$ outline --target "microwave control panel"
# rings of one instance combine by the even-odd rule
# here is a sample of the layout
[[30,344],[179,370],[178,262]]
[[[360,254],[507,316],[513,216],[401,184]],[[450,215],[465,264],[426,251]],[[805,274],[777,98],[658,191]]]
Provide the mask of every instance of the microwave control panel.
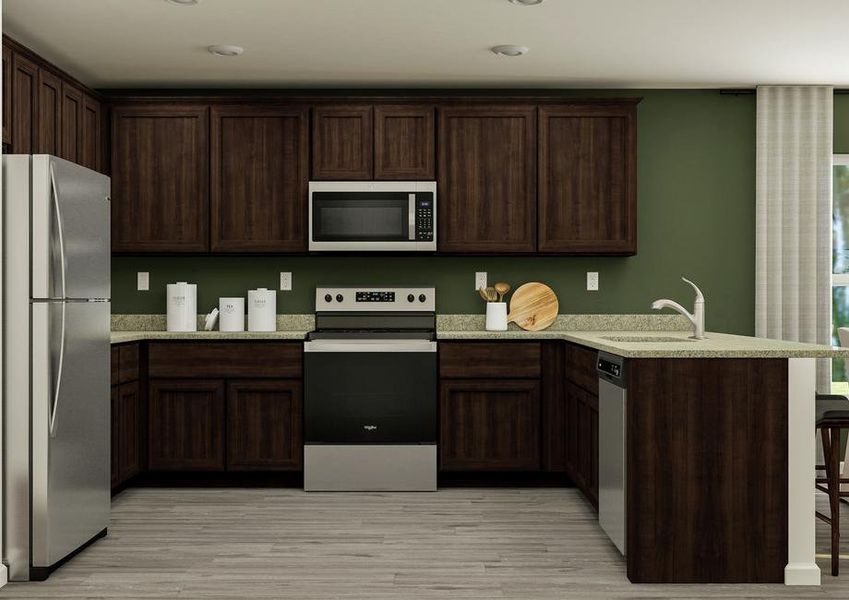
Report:
[[434,241],[434,203],[433,194],[429,192],[420,192],[416,194],[415,235],[416,241]]

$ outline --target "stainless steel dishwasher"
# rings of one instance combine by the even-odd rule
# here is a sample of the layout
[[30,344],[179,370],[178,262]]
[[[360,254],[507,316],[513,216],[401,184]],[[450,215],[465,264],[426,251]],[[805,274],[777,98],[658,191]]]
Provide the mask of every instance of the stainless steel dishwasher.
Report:
[[599,524],[620,552],[625,556],[626,544],[626,408],[627,404],[626,371],[626,363],[624,358],[599,351],[597,362],[599,384]]

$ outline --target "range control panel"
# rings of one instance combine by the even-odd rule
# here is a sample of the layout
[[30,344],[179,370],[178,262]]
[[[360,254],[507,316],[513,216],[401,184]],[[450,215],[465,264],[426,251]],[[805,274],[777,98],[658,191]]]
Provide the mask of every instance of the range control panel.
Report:
[[435,287],[318,287],[316,291],[316,312],[338,311],[348,312],[365,311],[396,311],[419,312],[435,312]]

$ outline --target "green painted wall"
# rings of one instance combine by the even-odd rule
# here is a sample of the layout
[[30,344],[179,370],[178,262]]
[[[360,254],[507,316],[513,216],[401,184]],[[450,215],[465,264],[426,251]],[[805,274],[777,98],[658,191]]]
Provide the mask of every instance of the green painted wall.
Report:
[[833,145],[835,153],[849,153],[849,93],[843,93],[834,95],[834,132]]
[[[198,284],[198,310],[206,311],[217,305],[218,296],[245,295],[248,288],[276,286],[279,271],[293,271],[293,292],[278,292],[278,313],[312,313],[315,285],[363,283],[388,284],[432,284],[437,286],[439,313],[483,313],[483,303],[473,289],[474,270],[487,270],[491,284],[502,279],[514,285],[533,280],[548,282],[559,296],[561,313],[647,313],[654,298],[669,297],[690,305],[693,292],[678,279],[684,273],[700,284],[707,298],[707,325],[710,330],[754,334],[755,120],[755,96],[720,95],[717,91],[691,90],[628,90],[620,91],[563,91],[566,96],[640,95],[638,146],[638,221],[639,251],[635,257],[344,257],[322,256],[276,257],[116,257],[113,261],[113,310],[117,313],[165,313],[165,283],[184,279]],[[135,291],[135,271],[150,271],[151,292]],[[600,292],[585,292],[585,271],[600,272]]]

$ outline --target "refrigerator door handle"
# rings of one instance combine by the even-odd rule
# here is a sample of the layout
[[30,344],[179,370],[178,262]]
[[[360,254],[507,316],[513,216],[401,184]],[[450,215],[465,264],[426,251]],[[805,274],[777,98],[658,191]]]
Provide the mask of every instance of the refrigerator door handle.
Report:
[[[53,165],[51,163],[50,168],[51,191],[52,192],[55,218],[57,227],[57,234],[59,243],[60,263],[60,279],[62,287],[62,291],[59,297],[64,299],[67,295],[66,278],[66,269],[67,269],[63,231],[63,225],[60,206],[58,193]],[[63,320],[63,332],[64,330],[64,318]]]
[[67,306],[66,302],[61,302],[60,314],[61,316],[61,325],[59,347],[59,353],[57,371],[51,410],[49,420],[49,433],[50,437],[55,437],[56,433],[55,427],[63,375],[64,359],[66,343],[66,310]]

